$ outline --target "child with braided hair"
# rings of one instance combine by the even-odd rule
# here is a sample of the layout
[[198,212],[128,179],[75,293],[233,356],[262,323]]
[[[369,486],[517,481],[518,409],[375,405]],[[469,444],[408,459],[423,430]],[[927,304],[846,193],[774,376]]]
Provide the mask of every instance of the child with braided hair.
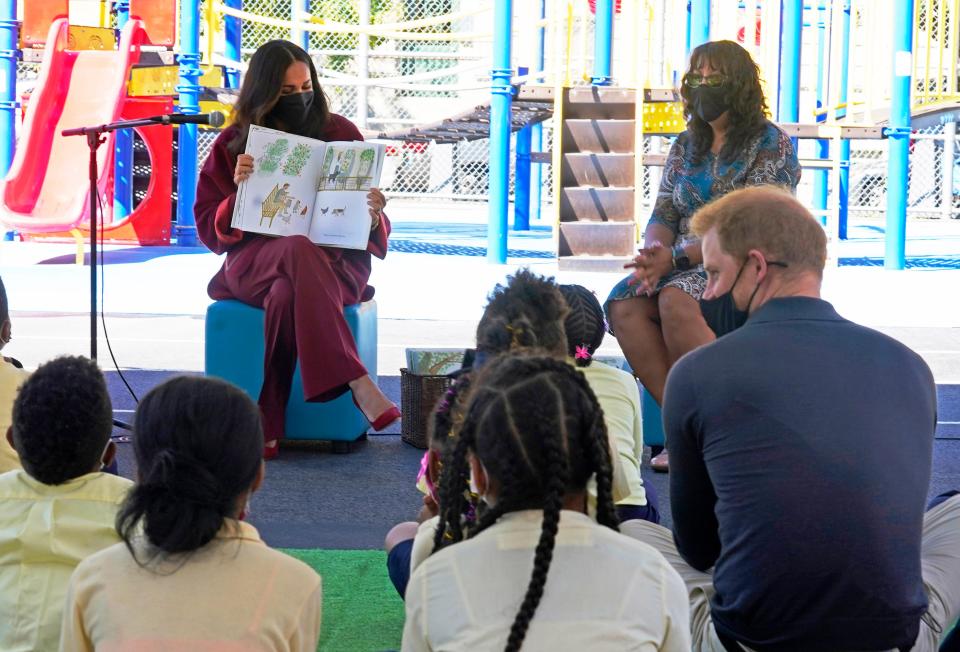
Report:
[[[643,452],[643,435],[640,410],[640,395],[636,379],[631,374],[594,360],[593,355],[602,342],[607,329],[603,309],[593,292],[581,285],[559,285],[560,290],[569,309],[564,325],[567,341],[567,355],[585,375],[603,410],[604,419],[611,441],[615,443],[616,459],[629,486],[629,495],[615,503],[620,522],[636,519],[659,523],[660,517],[657,501],[652,485],[645,485],[641,473],[641,463]],[[591,495],[596,496],[593,483],[587,488]]]
[[[497,284],[491,293],[476,332],[476,353],[471,368],[459,371],[457,381],[437,407],[430,428],[430,448],[424,460],[435,460],[434,464],[422,465],[420,478],[451,450],[455,437],[460,413],[457,404],[466,391],[471,371],[482,367],[486,360],[498,354],[521,348],[537,348],[561,360],[566,357],[567,342],[563,321],[568,309],[558,286],[552,278],[540,276],[525,268],[507,277],[507,284]],[[393,527],[387,535],[384,546],[388,554],[388,572],[399,594],[403,597],[410,574],[433,550],[437,520],[438,503],[430,496],[424,496],[424,506],[415,522],[404,522]],[[630,497],[631,488],[619,465],[615,469],[613,485],[615,501]],[[610,446],[611,454],[616,454],[612,440]],[[437,481],[428,474],[427,479]]]
[[[459,374],[436,407],[428,427],[428,448],[423,457],[418,478],[418,488],[424,489],[423,504],[416,521],[402,522],[393,527],[385,538],[388,574],[401,598],[405,597],[406,587],[411,573],[433,550],[434,532],[437,526],[439,506],[437,491],[444,457],[452,450],[462,411],[460,399],[467,392],[470,382],[470,371]],[[472,516],[472,509],[467,510]]]
[[[650,548],[619,534],[612,493],[612,471],[602,411],[584,376],[563,360],[536,352],[513,351],[487,361],[474,379],[464,405],[463,419],[452,451],[444,461],[439,494],[441,513],[436,543],[439,549],[415,570],[408,586],[403,651],[448,649],[491,650],[549,649],[554,650],[690,650],[687,597],[682,581],[665,560]],[[476,522],[464,527],[465,487],[472,486],[485,504]],[[597,521],[587,516],[587,480],[595,475],[597,484]]]

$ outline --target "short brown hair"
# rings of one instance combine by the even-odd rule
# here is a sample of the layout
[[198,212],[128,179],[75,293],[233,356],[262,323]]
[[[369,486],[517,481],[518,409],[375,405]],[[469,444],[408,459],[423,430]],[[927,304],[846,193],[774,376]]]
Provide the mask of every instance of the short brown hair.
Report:
[[789,264],[786,272],[806,270],[821,274],[825,265],[827,240],[824,230],[810,212],[787,191],[779,187],[767,185],[738,189],[704,206],[693,215],[691,227],[694,234],[700,237],[715,228],[722,251],[736,258],[745,259],[751,249],[760,250],[771,259]]

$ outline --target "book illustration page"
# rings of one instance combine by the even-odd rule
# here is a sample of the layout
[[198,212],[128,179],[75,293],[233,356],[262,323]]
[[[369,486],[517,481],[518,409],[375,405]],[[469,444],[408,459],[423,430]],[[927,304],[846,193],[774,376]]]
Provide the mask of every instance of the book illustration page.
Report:
[[370,235],[371,219],[367,204],[366,193],[353,191],[324,191],[316,194],[316,200],[312,222],[308,236],[314,243],[330,246],[353,249],[366,249]]
[[323,144],[291,134],[251,126],[246,151],[254,157],[254,173],[241,185],[234,216],[233,225],[248,231],[280,236],[306,234],[308,230],[315,193],[316,180],[323,153]]
[[359,143],[355,144],[333,143],[328,146],[321,169],[320,180],[317,191],[336,190],[368,191],[378,181],[382,146],[374,143]]

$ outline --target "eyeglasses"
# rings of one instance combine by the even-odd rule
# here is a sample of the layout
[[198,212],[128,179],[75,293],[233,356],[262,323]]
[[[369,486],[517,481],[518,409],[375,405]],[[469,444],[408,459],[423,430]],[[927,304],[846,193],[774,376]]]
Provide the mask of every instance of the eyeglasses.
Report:
[[717,74],[705,76],[695,73],[687,73],[683,79],[683,84],[689,88],[698,88],[702,86],[710,88],[717,88],[722,86],[727,82],[727,77],[722,74]]

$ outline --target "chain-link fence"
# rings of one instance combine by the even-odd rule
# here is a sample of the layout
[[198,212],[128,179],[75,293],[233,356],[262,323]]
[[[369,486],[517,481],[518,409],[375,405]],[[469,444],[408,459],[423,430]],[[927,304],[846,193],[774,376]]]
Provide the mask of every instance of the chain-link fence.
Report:
[[[241,49],[245,58],[268,39],[285,38],[308,46],[333,111],[352,119],[360,128],[375,132],[388,132],[433,122],[482,102],[489,83],[489,38],[463,39],[463,34],[477,34],[488,27],[485,12],[468,10],[488,3],[473,3],[456,0],[370,0],[366,3],[347,0],[311,0],[309,9],[312,17],[332,22],[368,26],[415,23],[387,35],[347,33],[292,33],[285,28],[248,21],[243,23]],[[427,194],[433,197],[487,199],[487,140],[449,144],[396,142],[390,148],[382,183],[389,195]],[[243,10],[263,16],[286,19],[296,18],[291,0],[246,0]],[[433,19],[453,14],[453,20],[439,22]]]
[[[960,147],[952,124],[947,130],[940,125],[915,131],[911,139],[908,174],[907,214],[911,217],[924,218],[960,218]],[[887,188],[887,143],[883,141],[860,141],[851,145],[850,170],[849,212],[852,217],[882,219],[886,216]]]

